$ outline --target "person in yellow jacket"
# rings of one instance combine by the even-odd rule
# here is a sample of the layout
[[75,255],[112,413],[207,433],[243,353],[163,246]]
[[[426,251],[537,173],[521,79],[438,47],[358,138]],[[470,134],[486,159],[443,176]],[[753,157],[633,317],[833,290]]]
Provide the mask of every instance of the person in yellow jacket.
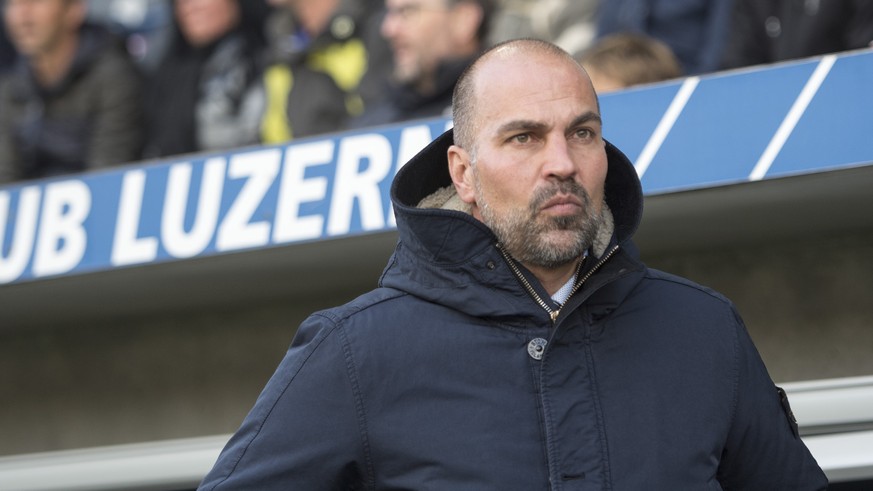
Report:
[[264,143],[277,143],[304,136],[338,130],[342,127],[348,117],[361,114],[366,104],[375,102],[381,95],[390,61],[387,45],[379,35],[377,13],[381,11],[382,0],[351,1],[347,0],[269,0],[272,5],[278,8],[268,22],[267,35],[270,41],[269,60],[263,74],[266,104],[261,123],[261,138]]

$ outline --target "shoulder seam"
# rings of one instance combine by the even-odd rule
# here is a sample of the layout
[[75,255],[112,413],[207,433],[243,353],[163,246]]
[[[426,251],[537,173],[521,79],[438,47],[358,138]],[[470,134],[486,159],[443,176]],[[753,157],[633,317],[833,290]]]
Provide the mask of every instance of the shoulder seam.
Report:
[[349,317],[375,306],[385,302],[399,297],[409,295],[405,292],[387,287],[379,287],[380,290],[392,290],[392,294],[374,301],[366,302],[360,302],[354,300],[344,306],[328,309],[313,313],[312,316],[323,317],[335,323],[341,323],[346,321]]
[[317,349],[330,335],[339,326],[333,320],[324,316],[319,317],[324,317],[331,323],[331,327],[325,331],[315,343],[312,349],[308,352],[303,360],[297,367],[294,373],[287,381],[282,389],[272,402],[269,408],[265,413],[263,417],[259,419],[257,427],[254,431],[253,434],[235,460],[225,476],[212,487],[212,490],[216,489],[224,483],[231,477],[251,446],[260,434],[264,425],[271,415],[281,399],[308,360]]
[[647,272],[645,278],[654,281],[661,281],[685,287],[707,295],[729,306],[733,305],[730,300],[720,293],[708,287],[699,284],[693,281],[651,268],[647,268]]
[[338,333],[342,344],[343,354],[345,359],[347,375],[351,386],[352,396],[354,400],[355,410],[357,416],[362,448],[364,458],[366,489],[375,489],[375,470],[369,442],[369,435],[367,423],[367,416],[362,393],[360,387],[358,373],[350,343],[346,333],[342,326],[339,326]]

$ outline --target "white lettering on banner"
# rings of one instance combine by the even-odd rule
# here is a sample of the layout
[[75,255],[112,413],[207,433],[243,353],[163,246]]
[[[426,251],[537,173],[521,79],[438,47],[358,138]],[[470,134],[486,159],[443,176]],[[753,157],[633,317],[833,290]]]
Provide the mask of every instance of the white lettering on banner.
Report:
[[194,222],[189,233],[185,231],[185,221],[188,199],[191,188],[192,165],[187,162],[174,164],[170,169],[161,223],[161,238],[163,246],[170,255],[179,258],[192,257],[204,251],[209,244],[216,230],[224,182],[226,159],[222,157],[209,158],[204,165],[197,207],[194,214]]
[[91,208],[91,191],[83,181],[69,180],[46,185],[32,271],[36,277],[67,272],[77,266],[84,256],[87,245],[87,234],[83,226]]
[[29,186],[22,189],[19,196],[19,200],[15,223],[15,227],[12,231],[8,253],[4,256],[5,233],[11,217],[10,208],[11,197],[9,192],[0,192],[0,284],[10,282],[21,276],[25,269],[31,256],[32,250],[34,244],[41,191],[38,186]]
[[119,207],[117,216],[111,256],[111,265],[118,266],[150,262],[156,259],[158,247],[157,237],[137,237],[141,215],[146,177],[146,172],[140,169],[125,172],[122,183]]
[[[341,235],[349,232],[355,199],[358,200],[363,230],[375,230],[385,227],[384,212],[379,185],[389,174],[392,161],[392,150],[390,142],[385,136],[373,133],[344,138],[340,145],[327,230],[329,235]],[[364,172],[359,172],[360,161],[368,159],[368,164]]]
[[397,171],[433,140],[430,128],[426,125],[406,127],[401,131],[397,157],[395,165]]
[[[122,172],[114,228],[112,223],[91,224],[111,236],[109,265],[114,267],[154,262],[164,249],[171,258],[187,258],[205,253],[213,242],[215,251],[229,251],[348,234],[353,226],[370,231],[396,226],[390,201],[386,202],[384,188],[395,172],[432,140],[433,124],[423,124],[401,128],[396,138],[377,132],[291,144],[283,148],[264,148],[212,157],[202,163],[176,162],[154,173],[168,172],[163,196],[149,199],[147,186],[151,181],[149,167]],[[78,267],[89,250],[89,239],[85,224],[93,205],[91,191],[85,180],[72,180],[27,187],[16,193],[0,190],[0,283],[15,281],[30,271],[34,277],[66,273]],[[265,200],[278,179],[274,217],[264,210]],[[223,196],[228,185],[239,191],[236,195]],[[143,209],[148,203],[161,203],[152,210]],[[191,183],[196,171],[201,183]],[[149,228],[159,219],[159,231]],[[222,217],[222,199],[227,213]]]
[[227,177],[232,179],[247,178],[239,194],[232,204],[218,229],[216,240],[216,250],[223,251],[268,245],[271,223],[267,221],[250,222],[257,208],[278,174],[281,162],[281,151],[276,148],[231,156]]
[[[395,164],[395,174],[404,165],[431,142],[433,138],[430,129],[427,125],[420,125],[418,126],[413,126],[403,129],[400,136],[400,140],[397,157]],[[393,208],[389,201],[388,206],[388,222],[390,226],[396,227],[396,219],[393,212]]]
[[334,143],[330,140],[326,140],[288,146],[286,150],[282,176],[278,193],[277,206],[273,229],[273,242],[278,243],[319,238],[322,233],[324,219],[322,215],[299,216],[301,203],[322,200],[326,197],[327,179],[323,177],[305,179],[305,172],[308,166],[322,165],[331,163],[334,151]]

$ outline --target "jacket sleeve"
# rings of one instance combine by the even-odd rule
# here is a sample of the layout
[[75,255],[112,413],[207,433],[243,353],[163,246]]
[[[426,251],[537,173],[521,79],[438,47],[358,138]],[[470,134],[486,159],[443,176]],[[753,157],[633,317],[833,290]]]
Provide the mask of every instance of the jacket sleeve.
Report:
[[0,123],[0,186],[18,181],[21,177],[15,166],[15,153],[12,147],[13,144],[7,128]]
[[695,66],[695,73],[703,73],[714,72],[720,68],[721,58],[724,52],[731,20],[733,2],[729,0],[716,0],[709,2],[707,15],[703,22],[704,26],[703,30],[704,34],[701,40],[701,45],[696,55]]
[[873,2],[862,0],[855,0],[852,4],[851,13],[844,31],[845,41],[845,45],[847,49],[853,49],[866,47],[873,43]]
[[733,420],[717,477],[725,489],[762,490],[786,489],[799,490],[825,490],[828,483],[824,474],[798,435],[796,425],[785,400],[781,397],[742,322],[734,311],[737,333],[736,353],[737,371]]
[[754,0],[735,0],[732,7],[725,44],[721,60],[720,69],[729,69],[771,62],[768,53],[770,42],[766,37],[763,27],[763,22],[767,15],[763,11],[769,3],[765,3]]
[[107,59],[103,64],[98,66],[100,73],[96,75],[103,88],[96,112],[88,147],[86,166],[90,168],[99,168],[132,162],[140,159],[144,140],[144,123],[142,107],[141,82],[140,76],[131,62],[116,55]]
[[20,173],[16,165],[16,152],[14,148],[12,122],[9,108],[5,107],[9,100],[8,87],[8,80],[0,80],[0,185],[11,183],[21,179]]
[[237,432],[226,445],[213,468],[202,481],[199,489],[207,491],[246,490],[265,490],[357,489],[363,455],[362,411],[354,392],[354,378],[350,377],[351,355],[342,332],[331,319],[315,314],[302,324],[289,350]]

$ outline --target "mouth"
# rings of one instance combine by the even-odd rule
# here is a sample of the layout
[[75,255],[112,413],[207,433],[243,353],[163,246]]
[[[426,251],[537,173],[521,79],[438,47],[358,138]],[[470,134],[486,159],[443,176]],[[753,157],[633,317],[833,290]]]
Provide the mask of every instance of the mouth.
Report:
[[577,214],[583,207],[583,202],[577,197],[573,195],[562,194],[558,194],[544,202],[540,207],[540,211],[558,215],[564,215]]

